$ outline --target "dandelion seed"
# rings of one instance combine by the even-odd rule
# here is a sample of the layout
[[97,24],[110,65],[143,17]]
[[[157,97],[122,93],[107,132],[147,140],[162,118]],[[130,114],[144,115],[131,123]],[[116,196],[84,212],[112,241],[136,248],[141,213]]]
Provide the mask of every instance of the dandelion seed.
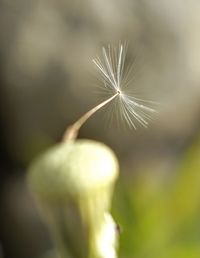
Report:
[[156,103],[151,101],[147,101],[142,99],[137,98],[126,93],[126,89],[131,81],[130,77],[131,71],[132,66],[125,66],[128,43],[121,44],[121,42],[118,46],[114,46],[108,45],[108,48],[103,47],[101,56],[98,56],[92,60],[98,70],[102,80],[104,89],[112,96],[110,97],[86,113],[78,120],[71,126],[67,129],[64,135],[64,139],[72,139],[76,138],[79,130],[82,125],[97,111],[108,103],[115,100],[119,103],[114,107],[118,107],[119,114],[117,116],[121,119],[126,122],[129,127],[136,129],[136,122],[147,128],[149,120],[151,120],[151,113],[156,113],[155,109],[151,108],[151,105]]
[[127,47],[128,47],[127,43],[120,43],[118,47],[114,46],[108,46],[108,48],[103,47],[101,57],[93,58],[93,62],[96,66],[103,81],[103,85],[107,91],[112,94],[117,94],[115,100],[119,102],[114,106],[119,108],[116,111],[120,111],[120,119],[125,120],[125,121],[131,129],[132,127],[136,129],[136,122],[137,122],[146,128],[150,119],[151,121],[151,113],[156,113],[156,110],[150,107],[155,103],[151,101],[147,101],[132,96],[126,93],[127,86],[131,83],[131,66],[126,66],[126,59]]

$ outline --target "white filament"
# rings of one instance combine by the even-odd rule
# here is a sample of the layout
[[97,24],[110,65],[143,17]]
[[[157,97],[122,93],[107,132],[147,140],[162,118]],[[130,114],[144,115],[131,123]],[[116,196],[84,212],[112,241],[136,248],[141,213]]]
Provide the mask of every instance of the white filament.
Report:
[[131,96],[125,92],[125,88],[130,84],[130,79],[131,67],[126,67],[125,63],[126,59],[127,44],[125,42],[124,44],[120,43],[118,47],[112,46],[109,45],[107,48],[103,47],[102,50],[102,56],[92,59],[98,70],[104,83],[103,84],[106,89],[113,92],[113,95],[118,93],[117,97],[119,105],[118,107],[120,111],[120,119],[124,119],[129,126],[136,129],[135,121],[136,121],[143,126],[147,127],[149,119],[151,121],[151,113],[155,113],[156,110],[148,106],[154,104],[154,102],[148,101]]

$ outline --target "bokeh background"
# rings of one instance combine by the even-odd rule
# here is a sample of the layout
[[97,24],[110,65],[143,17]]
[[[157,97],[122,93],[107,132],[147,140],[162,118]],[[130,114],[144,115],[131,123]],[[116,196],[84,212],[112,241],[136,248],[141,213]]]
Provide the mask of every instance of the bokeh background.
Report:
[[121,169],[120,178],[116,188],[113,205],[113,215],[122,228],[119,258],[200,258],[200,76],[200,1],[194,0],[189,1],[179,0],[170,1],[164,0],[49,0],[0,0],[0,148],[1,152],[0,161],[1,176],[0,181],[0,258],[42,258],[54,247],[50,235],[37,210],[26,184],[26,173],[30,161],[42,151],[59,142],[66,127],[101,100],[101,96],[96,91],[96,73],[91,60],[98,52],[102,45],[118,43],[120,40],[129,42],[128,57],[137,54],[135,79],[132,86],[142,98],[153,99],[160,103],[158,107],[159,114],[147,129],[129,130],[120,129],[115,123],[108,124],[103,115],[110,115],[105,108],[88,121],[81,130],[79,137],[93,139],[104,142],[114,150],[119,158]]

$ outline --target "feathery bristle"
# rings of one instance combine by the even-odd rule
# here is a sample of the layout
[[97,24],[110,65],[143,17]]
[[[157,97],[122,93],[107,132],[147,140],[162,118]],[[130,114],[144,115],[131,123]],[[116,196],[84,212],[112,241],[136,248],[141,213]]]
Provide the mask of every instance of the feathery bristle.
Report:
[[131,80],[131,66],[125,66],[128,43],[123,43],[125,44],[120,43],[118,47],[109,45],[107,48],[103,47],[101,56],[94,58],[93,62],[97,67],[106,90],[113,94],[119,93],[115,99],[119,100],[118,101],[118,110],[120,113],[119,118],[125,120],[129,127],[132,127],[136,129],[136,121],[143,126],[147,127],[149,119],[151,121],[151,114],[157,111],[149,106],[155,104],[154,102],[141,99],[137,98],[126,93],[126,87],[130,84]]

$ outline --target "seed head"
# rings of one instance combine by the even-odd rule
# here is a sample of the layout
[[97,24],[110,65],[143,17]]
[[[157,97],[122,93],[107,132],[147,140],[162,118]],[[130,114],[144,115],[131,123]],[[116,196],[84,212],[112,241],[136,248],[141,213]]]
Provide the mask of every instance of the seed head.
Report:
[[111,96],[87,112],[82,116],[73,124],[69,127],[68,127],[63,136],[63,140],[75,139],[77,137],[79,130],[84,123],[96,112],[108,103],[118,100],[118,105],[115,105],[119,112],[118,117],[126,122],[130,128],[136,128],[135,120],[136,121],[143,126],[147,127],[149,119],[151,121],[151,114],[157,111],[149,106],[156,103],[141,99],[133,96],[127,93],[126,89],[129,85],[131,81],[130,78],[132,65],[127,67],[126,63],[127,43],[120,43],[118,47],[109,45],[107,48],[103,47],[101,56],[96,57],[93,61],[97,68],[103,82],[103,89],[107,91]]
[[115,100],[117,100],[119,104],[114,106],[118,108],[119,113],[118,117],[126,121],[129,127],[132,127],[136,129],[136,121],[143,126],[147,127],[149,119],[151,121],[151,113],[155,113],[157,111],[150,107],[154,102],[141,99],[133,96],[127,93],[126,91],[131,82],[131,77],[132,65],[127,67],[126,62],[126,58],[128,43],[121,43],[117,46],[108,45],[107,49],[103,46],[101,55],[96,57],[93,61],[97,68],[100,74],[101,78],[103,82],[103,86],[104,90],[105,90],[113,95],[116,94]]

